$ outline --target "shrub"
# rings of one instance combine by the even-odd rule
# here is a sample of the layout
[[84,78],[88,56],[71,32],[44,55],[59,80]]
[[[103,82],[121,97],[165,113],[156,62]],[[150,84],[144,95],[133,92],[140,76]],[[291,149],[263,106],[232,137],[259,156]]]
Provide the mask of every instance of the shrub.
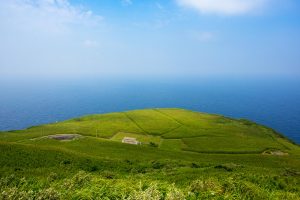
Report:
[[239,119],[239,123],[240,122],[245,125],[249,126],[253,125],[257,125],[255,123],[246,119]]
[[296,194],[288,192],[276,192],[272,194],[271,195],[271,199],[280,200],[299,200],[299,194]]
[[76,188],[82,187],[88,183],[90,182],[91,178],[91,176],[85,172],[84,171],[80,171],[75,175],[74,175],[72,179],[69,179],[65,181],[64,187],[68,187],[66,188],[70,189],[75,187]]
[[189,191],[190,191],[198,195],[203,192],[204,193],[219,194],[221,194],[223,191],[222,185],[216,180],[212,179],[208,179],[206,180],[196,180],[191,183],[189,187]]
[[105,178],[110,179],[114,179],[115,178],[115,174],[113,172],[109,171],[104,171],[102,174]]
[[56,190],[52,188],[48,188],[48,189],[43,190],[38,193],[36,197],[37,200],[58,200],[60,199],[60,195]]
[[268,199],[266,193],[262,191],[259,187],[252,183],[243,181],[238,185],[239,191],[240,189],[239,193],[242,194],[244,200],[245,199],[251,199],[255,200],[255,199],[259,200]]
[[239,167],[240,167],[240,166],[233,163],[226,163],[228,164],[223,164],[215,166],[216,169],[223,169],[229,172],[231,172]]
[[55,172],[51,172],[47,178],[48,181],[51,182],[52,182],[58,178],[58,176]]
[[0,200],[5,200],[16,199],[25,200],[29,200],[33,199],[34,195],[33,191],[31,191],[31,190],[27,192],[25,191],[20,191],[18,188],[14,187],[13,188],[9,188],[2,191],[1,190],[0,196]]
[[99,170],[98,166],[94,165],[90,166],[90,167],[88,171],[90,172],[94,172]]
[[185,196],[183,192],[177,188],[176,188],[174,184],[169,188],[169,189],[165,199],[168,200],[184,200],[185,198]]
[[69,160],[63,160],[61,163],[65,165],[67,165],[71,164],[71,161]]
[[164,164],[158,161],[153,161],[152,163],[152,167],[155,169],[162,169],[164,166]]
[[199,165],[195,163],[191,163],[191,167],[194,168],[200,168],[200,166]]
[[147,166],[141,165],[136,165],[135,167],[131,169],[131,173],[142,173],[142,174],[146,173],[147,169]]
[[149,145],[151,147],[158,147],[158,144],[154,143],[155,142],[150,142]]
[[141,186],[137,192],[136,190],[132,192],[128,198],[128,200],[160,200],[162,197],[162,193],[158,190],[158,186],[154,183],[151,183],[149,187],[145,190],[143,190]]

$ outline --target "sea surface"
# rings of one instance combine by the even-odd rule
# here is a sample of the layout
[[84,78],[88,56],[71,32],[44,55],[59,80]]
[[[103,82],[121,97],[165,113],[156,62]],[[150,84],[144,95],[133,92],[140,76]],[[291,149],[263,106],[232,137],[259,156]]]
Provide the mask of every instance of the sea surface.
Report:
[[10,80],[0,81],[0,131],[22,129],[32,126],[41,124],[54,122],[89,114],[122,111],[135,109],[173,107],[218,114],[236,118],[246,118],[273,128],[299,144],[300,142],[300,80],[294,79],[270,79],[266,80],[260,79],[203,79],[199,78],[185,79],[142,79],[138,80],[130,79],[95,79],[57,80],[52,79],[23,81],[18,80],[14,81]]

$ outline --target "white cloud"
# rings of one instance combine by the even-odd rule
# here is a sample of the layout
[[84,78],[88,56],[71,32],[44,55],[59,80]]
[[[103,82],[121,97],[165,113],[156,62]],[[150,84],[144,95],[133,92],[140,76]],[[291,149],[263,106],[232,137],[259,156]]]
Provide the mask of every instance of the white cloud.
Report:
[[177,3],[181,6],[182,6],[195,9],[204,14],[211,13],[215,14],[228,15],[239,15],[254,12],[264,6],[269,0],[177,0]]
[[79,6],[75,6],[70,4],[69,0],[11,0],[9,1],[0,1],[0,24],[2,28],[6,26],[7,27],[30,31],[40,31],[50,33],[59,33],[67,31],[73,26],[76,25],[93,26],[98,24],[103,18],[94,14],[89,10],[84,9]]

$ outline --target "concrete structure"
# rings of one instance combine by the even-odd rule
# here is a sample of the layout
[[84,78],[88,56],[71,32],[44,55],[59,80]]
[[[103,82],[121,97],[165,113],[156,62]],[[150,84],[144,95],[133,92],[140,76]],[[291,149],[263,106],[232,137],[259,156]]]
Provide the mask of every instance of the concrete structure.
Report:
[[138,145],[140,142],[135,139],[137,138],[125,137],[124,137],[122,141],[122,143],[124,143]]

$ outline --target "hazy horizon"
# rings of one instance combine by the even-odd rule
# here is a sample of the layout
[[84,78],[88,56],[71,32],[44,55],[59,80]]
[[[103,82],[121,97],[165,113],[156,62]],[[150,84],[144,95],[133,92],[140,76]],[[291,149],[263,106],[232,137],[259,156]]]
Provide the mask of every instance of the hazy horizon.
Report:
[[0,0],[0,91],[1,95],[0,106],[0,130],[17,129],[38,124],[52,122],[90,113],[119,111],[123,110],[152,107],[179,107],[237,117],[244,117],[273,127],[299,142],[299,125],[300,45],[300,2],[296,0],[136,0],[103,0],[99,1],[85,0]]
[[126,0],[104,0],[100,1],[66,0],[12,0],[10,1],[0,1],[0,27],[1,31],[0,40],[0,72],[3,77],[14,79],[46,78],[99,77],[140,77],[198,77],[300,77],[300,3],[295,0],[222,0],[170,0],[166,1],[158,0],[148,1]]

